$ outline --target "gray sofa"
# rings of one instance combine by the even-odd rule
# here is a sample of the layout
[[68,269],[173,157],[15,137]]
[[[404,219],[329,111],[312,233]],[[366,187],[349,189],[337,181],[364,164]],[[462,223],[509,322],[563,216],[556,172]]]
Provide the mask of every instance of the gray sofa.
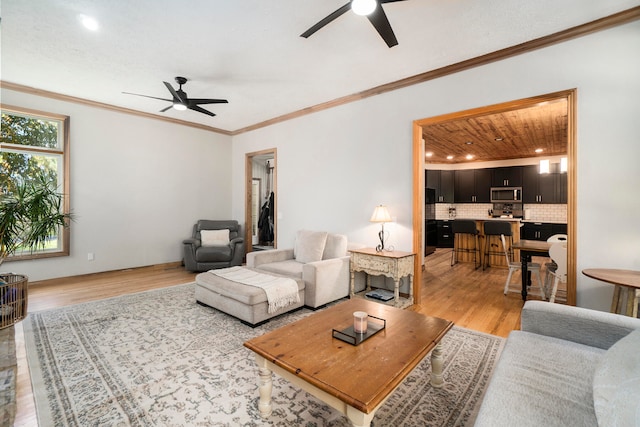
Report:
[[317,231],[301,230],[297,232],[294,248],[249,252],[246,257],[246,265],[250,268],[291,277],[295,279],[304,281],[304,303],[307,307],[316,308],[349,295],[349,286],[350,282],[348,244],[347,237],[343,235]]
[[510,333],[483,400],[475,425],[479,427],[520,426],[563,426],[640,426],[640,319],[592,310],[538,301],[527,301],[522,311],[521,330]]

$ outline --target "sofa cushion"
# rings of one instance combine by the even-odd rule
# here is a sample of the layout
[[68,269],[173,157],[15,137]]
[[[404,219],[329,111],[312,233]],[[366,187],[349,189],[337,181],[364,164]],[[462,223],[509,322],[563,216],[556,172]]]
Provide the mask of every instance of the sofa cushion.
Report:
[[297,232],[294,250],[294,257],[297,262],[304,263],[313,262],[322,260],[323,253],[325,248],[328,232],[318,232],[306,230],[301,230]]
[[347,255],[348,238],[344,235],[336,234],[327,234],[326,242],[322,258],[323,260],[337,258],[342,257]]
[[201,242],[202,246],[208,247],[215,246],[223,246],[228,245],[230,241],[229,236],[229,229],[222,229],[218,230],[200,230]]
[[586,426],[597,425],[596,415],[593,406],[593,394],[592,387],[594,370],[606,351],[604,350],[554,338],[521,331],[514,331],[510,333],[485,395],[475,426],[497,427],[502,426],[543,426],[547,427]]
[[621,339],[606,352],[596,369],[593,384],[593,395],[596,414],[600,426],[627,426],[638,425],[640,418],[640,328]]
[[292,277],[298,279],[302,279],[303,271],[303,264],[294,260],[287,260],[285,261],[273,262],[259,265],[258,270],[262,270],[278,274]]
[[233,254],[231,249],[229,245],[223,246],[201,246],[196,249],[196,258],[198,262],[212,262],[227,261],[231,260]]

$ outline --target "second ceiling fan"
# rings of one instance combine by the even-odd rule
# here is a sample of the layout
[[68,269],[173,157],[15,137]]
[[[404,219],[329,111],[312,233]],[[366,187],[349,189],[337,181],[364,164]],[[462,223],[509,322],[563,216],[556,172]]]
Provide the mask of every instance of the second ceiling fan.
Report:
[[172,96],[172,99],[161,98],[152,96],[126,92],[122,92],[126,94],[161,100],[173,103],[160,111],[160,112],[164,112],[172,108],[179,110],[184,110],[188,109],[202,113],[213,117],[215,114],[201,107],[200,104],[213,104],[228,103],[228,101],[224,99],[196,98],[189,98],[186,93],[182,90],[182,86],[188,81],[185,77],[178,77],[174,77],[179,86],[180,87],[176,90],[167,82],[163,82],[165,86],[169,91]]
[[405,0],[352,0],[336,10],[304,32],[301,37],[307,38],[352,8],[355,14],[366,16],[388,46],[390,48],[398,44],[397,40],[386,15],[382,7],[382,4],[401,1]]

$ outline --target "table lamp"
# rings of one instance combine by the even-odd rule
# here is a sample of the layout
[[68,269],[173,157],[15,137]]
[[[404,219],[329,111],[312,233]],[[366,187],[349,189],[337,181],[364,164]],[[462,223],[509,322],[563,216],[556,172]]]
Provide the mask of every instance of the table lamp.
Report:
[[378,234],[380,241],[380,245],[376,246],[376,251],[380,252],[384,250],[384,223],[392,221],[391,217],[385,205],[380,205],[375,208],[370,220],[370,222],[377,222],[381,223],[381,230]]

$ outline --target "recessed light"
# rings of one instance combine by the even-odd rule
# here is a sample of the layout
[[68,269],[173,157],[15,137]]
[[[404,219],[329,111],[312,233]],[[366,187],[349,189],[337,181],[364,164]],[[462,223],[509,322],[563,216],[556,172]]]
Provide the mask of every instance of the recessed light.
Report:
[[452,155],[448,155],[447,158],[447,160],[451,160],[455,157]]
[[80,16],[79,14],[79,19],[83,26],[88,29],[92,31],[96,31],[99,29],[99,25],[97,21],[93,18],[89,16],[81,14]]
[[501,137],[496,137],[498,138],[494,138],[494,141],[500,142],[498,141],[503,141],[503,138]]
[[433,156],[433,152],[426,152],[425,155],[427,157],[431,157]]
[[468,141],[464,143],[467,145],[471,145],[474,143],[472,141]]
[[475,157],[473,155],[469,154],[467,156],[466,154],[466,158],[467,160],[471,160]]
[[541,148],[539,148],[535,150],[535,153],[542,153],[544,150]]

